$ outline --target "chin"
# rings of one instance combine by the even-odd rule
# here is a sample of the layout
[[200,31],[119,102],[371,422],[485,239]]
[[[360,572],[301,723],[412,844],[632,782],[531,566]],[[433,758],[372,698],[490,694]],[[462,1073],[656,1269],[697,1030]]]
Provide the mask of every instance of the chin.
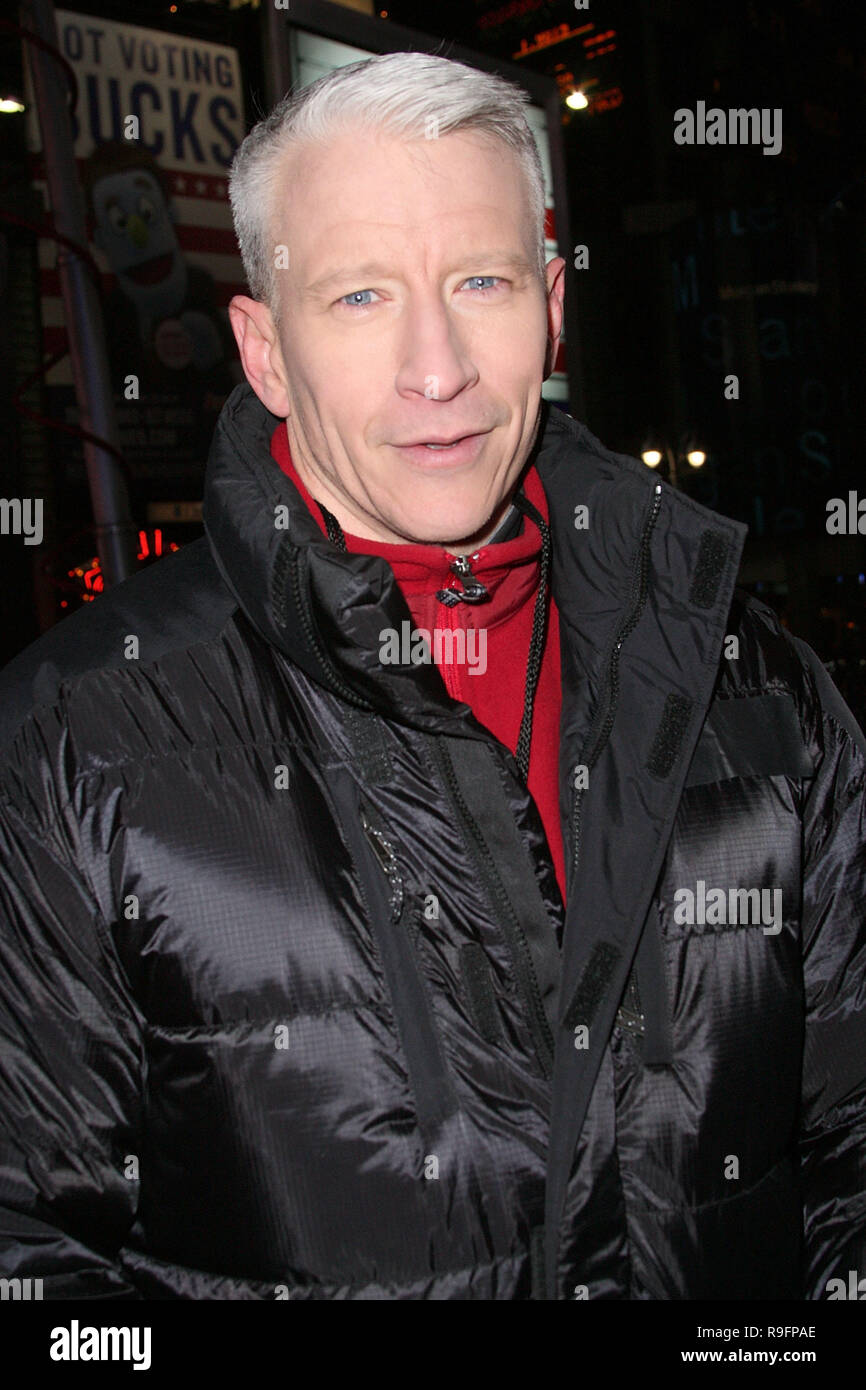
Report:
[[448,548],[470,540],[485,529],[487,519],[476,515],[451,517],[432,516],[428,513],[421,517],[407,519],[394,528],[407,538],[410,543],[434,545],[441,545]]

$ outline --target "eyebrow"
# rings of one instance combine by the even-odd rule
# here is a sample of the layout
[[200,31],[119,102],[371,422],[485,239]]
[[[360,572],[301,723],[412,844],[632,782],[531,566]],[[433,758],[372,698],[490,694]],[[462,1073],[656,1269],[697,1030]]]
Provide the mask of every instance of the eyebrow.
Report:
[[[340,282],[361,284],[363,280],[381,278],[394,278],[394,269],[383,262],[365,262],[360,264],[345,266],[326,273],[306,287],[305,293],[312,297],[321,296],[333,285]],[[459,269],[460,265],[466,266],[487,264],[508,267],[519,273],[532,273],[534,265],[522,254],[490,250],[471,253],[451,268]]]

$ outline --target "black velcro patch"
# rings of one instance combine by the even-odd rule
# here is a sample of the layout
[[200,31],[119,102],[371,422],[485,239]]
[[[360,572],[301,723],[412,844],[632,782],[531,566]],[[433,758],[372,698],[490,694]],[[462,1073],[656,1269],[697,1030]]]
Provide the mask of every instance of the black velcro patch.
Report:
[[489,963],[481,945],[473,941],[462,946],[459,953],[464,985],[477,1026],[483,1038],[490,1042],[501,1041],[501,1032],[498,1012],[492,986]]
[[697,563],[688,599],[693,605],[708,610],[715,601],[719,585],[728,556],[728,546],[724,533],[708,530],[703,533],[699,545]]
[[670,773],[675,763],[688,727],[693,706],[693,702],[686,697],[670,693],[666,700],[661,720],[652,745],[646,766],[651,775],[660,778],[666,778]]
[[346,705],[343,712],[344,723],[349,740],[352,746],[357,765],[363,778],[372,786],[389,782],[393,779],[394,773],[379,716]]
[[774,692],[758,696],[740,697],[714,701],[691,762],[686,782],[687,787],[738,777],[787,776],[793,778],[811,778],[815,772],[814,759],[805,744],[794,699],[789,693]]
[[563,1020],[565,1026],[570,1030],[577,1026],[590,1024],[602,999],[620,955],[619,949],[607,942],[597,942],[593,947],[577,986],[569,1008]]

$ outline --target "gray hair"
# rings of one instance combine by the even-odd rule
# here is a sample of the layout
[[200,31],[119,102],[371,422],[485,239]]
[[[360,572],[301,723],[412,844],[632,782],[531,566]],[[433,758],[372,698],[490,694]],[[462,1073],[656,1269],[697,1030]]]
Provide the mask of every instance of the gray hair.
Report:
[[545,261],[544,226],[545,205],[543,172],[539,153],[524,110],[530,99],[523,90],[500,77],[442,57],[412,52],[397,52],[358,61],[332,71],[297,92],[287,93],[267,117],[254,126],[235,154],[229,177],[229,194],[236,233],[251,297],[268,305],[276,322],[279,308],[270,221],[279,169],[290,146],[323,140],[343,129],[360,124],[413,138],[433,138],[459,131],[479,131],[504,141],[516,154],[524,172],[534,224],[539,276],[543,278]]

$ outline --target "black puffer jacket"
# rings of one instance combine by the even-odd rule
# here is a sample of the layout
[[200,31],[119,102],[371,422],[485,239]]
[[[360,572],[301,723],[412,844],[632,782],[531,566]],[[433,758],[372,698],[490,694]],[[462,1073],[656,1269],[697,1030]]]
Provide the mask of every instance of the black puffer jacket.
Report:
[[[535,461],[548,497],[562,641],[561,810],[570,883],[565,919],[541,822],[509,752],[447,694],[435,667],[382,667],[379,632],[411,617],[386,561],[337,551],[268,453],[275,419],[241,386],[220,417],[206,483],[206,536],[64,621],[4,672],[0,916],[0,1235],[3,1275],[43,1277],[45,1297],[316,1298],[824,1298],[828,1278],[866,1272],[866,913],[863,737],[815,658],[761,606],[733,595],[744,527],[701,508],[555,410],[547,414]],[[748,917],[781,890],[781,914]]]

